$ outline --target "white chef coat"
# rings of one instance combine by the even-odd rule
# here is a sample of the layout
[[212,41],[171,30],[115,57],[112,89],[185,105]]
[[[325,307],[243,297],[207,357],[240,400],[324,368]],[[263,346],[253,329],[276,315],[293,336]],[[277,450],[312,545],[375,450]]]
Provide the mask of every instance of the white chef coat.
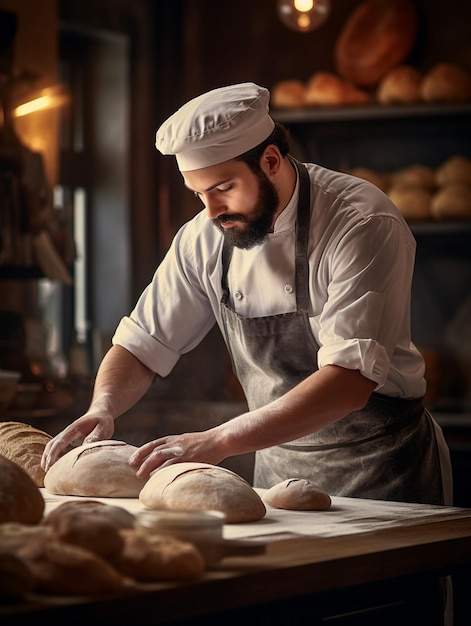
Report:
[[[383,394],[401,397],[421,397],[425,394],[424,360],[411,341],[410,332],[411,285],[415,254],[415,240],[400,213],[385,194],[368,182],[312,164],[306,164],[311,182],[311,210],[309,252],[310,324],[316,341],[319,345],[318,367],[333,364],[356,370],[377,383],[376,390]],[[152,370],[162,376],[168,375],[181,355],[194,348],[216,322],[224,334],[220,311],[223,234],[212,224],[203,210],[179,230],[167,254],[129,316],[121,319],[112,342],[126,348]],[[263,243],[249,250],[234,249],[228,276],[231,305],[239,315],[246,317],[275,315],[296,310],[294,278],[294,252],[296,210],[299,189],[297,184],[291,200],[276,221],[273,231]]]

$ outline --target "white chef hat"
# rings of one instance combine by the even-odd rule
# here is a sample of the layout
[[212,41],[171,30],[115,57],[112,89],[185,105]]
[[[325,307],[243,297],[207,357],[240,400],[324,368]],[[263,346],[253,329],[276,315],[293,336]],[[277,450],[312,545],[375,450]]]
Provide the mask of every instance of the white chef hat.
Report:
[[163,154],[174,154],[180,171],[189,171],[211,166],[236,157],[255,147],[269,137],[274,128],[274,122],[270,116],[268,106],[270,95],[268,90],[251,82],[247,82],[216,89],[196,97],[185,104],[163,123],[156,133],[156,147]]

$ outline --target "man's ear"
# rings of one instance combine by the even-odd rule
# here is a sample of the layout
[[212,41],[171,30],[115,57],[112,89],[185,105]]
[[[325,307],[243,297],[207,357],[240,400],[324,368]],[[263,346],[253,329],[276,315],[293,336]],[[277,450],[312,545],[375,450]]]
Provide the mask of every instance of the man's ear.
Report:
[[275,145],[269,145],[265,150],[261,158],[260,166],[266,175],[276,175],[280,169],[282,161],[282,156],[278,149]]

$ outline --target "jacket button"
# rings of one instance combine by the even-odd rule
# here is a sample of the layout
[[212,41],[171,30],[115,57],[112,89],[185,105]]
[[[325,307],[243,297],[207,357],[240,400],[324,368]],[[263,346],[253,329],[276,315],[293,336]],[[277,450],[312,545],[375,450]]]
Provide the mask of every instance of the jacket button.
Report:
[[240,291],[236,291],[234,294],[235,299],[239,300],[243,299],[241,298],[243,297],[241,292]]
[[291,294],[293,291],[293,286],[288,284],[286,285],[285,285],[284,289],[286,293]]

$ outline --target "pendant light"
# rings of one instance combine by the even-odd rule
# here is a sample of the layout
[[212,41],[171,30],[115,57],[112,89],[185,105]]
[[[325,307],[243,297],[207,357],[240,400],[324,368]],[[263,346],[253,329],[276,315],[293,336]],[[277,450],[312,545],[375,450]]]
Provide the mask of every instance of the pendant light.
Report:
[[278,0],[277,5],[277,10],[280,20],[289,28],[298,32],[309,32],[321,26],[326,20],[330,13],[330,0]]

